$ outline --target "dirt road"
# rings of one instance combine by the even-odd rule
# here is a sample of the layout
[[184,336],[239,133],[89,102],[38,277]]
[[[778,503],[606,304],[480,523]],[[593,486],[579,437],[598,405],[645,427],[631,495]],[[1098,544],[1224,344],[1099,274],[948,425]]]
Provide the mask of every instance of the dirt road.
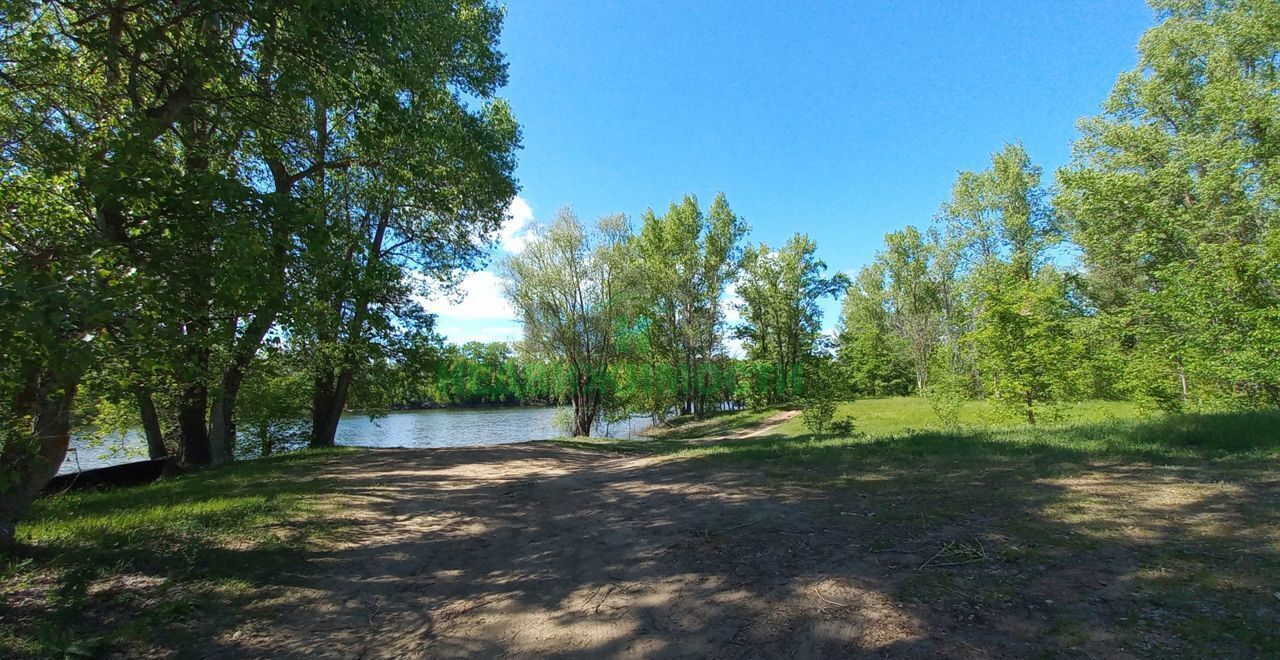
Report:
[[880,572],[851,538],[834,545],[827,521],[815,513],[826,502],[823,494],[767,488],[752,475],[710,475],[671,463],[534,444],[470,449],[371,451],[345,460],[335,470],[358,524],[352,542],[310,562],[310,587],[290,590],[252,607],[255,619],[219,640],[225,655],[372,657],[552,656],[559,657],[837,657],[860,652],[924,655],[949,648],[923,636],[915,619],[862,576]]

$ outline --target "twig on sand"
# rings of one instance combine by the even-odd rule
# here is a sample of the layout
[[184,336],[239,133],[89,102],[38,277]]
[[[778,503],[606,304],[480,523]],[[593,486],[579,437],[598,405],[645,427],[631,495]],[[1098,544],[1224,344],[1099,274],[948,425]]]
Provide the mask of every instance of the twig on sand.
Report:
[[727,642],[728,644],[739,645],[743,643],[737,639],[746,631],[754,625],[754,621],[748,619],[746,623],[739,627]]
[[931,636],[941,641],[954,641],[962,645],[983,655],[990,655],[986,650],[971,644],[958,637],[944,634],[942,633],[935,633]]
[[720,530],[716,533],[723,533],[754,525],[758,523],[759,519],[747,522]]
[[940,549],[932,556],[920,565],[916,570],[920,570],[931,564],[931,562],[939,556],[949,548],[949,545],[945,545]]
[[845,603],[837,602],[829,599],[822,595],[816,585],[812,587],[813,593],[821,600],[831,605],[842,607],[850,607],[850,605]]
[[496,595],[481,600],[466,607],[453,611],[444,612],[441,617],[441,621],[446,621],[467,613],[500,598],[500,595]]
[[608,589],[596,604],[593,613],[598,614],[601,607],[609,597],[616,589],[616,585],[610,584],[608,587]]
[[[715,530],[713,531],[718,535],[757,524],[760,520],[755,520],[721,529]],[[709,543],[712,530],[710,528],[704,528],[704,537]]]
[[[923,569],[930,566],[937,567],[960,565],[986,560],[988,556],[981,542],[975,542],[972,546],[953,542],[947,542],[932,556],[920,565],[917,570]],[[956,554],[956,551],[967,552],[974,556],[961,560],[935,563],[936,559],[946,553]]]

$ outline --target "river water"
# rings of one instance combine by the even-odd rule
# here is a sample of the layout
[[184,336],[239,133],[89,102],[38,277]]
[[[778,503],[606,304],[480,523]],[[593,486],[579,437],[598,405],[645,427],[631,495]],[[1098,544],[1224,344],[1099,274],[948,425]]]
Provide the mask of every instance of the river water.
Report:
[[[346,446],[427,448],[438,447],[495,445],[546,439],[566,435],[555,427],[553,420],[557,409],[550,407],[503,407],[487,408],[444,409],[394,412],[373,420],[361,415],[347,415],[339,422],[337,444]],[[94,446],[80,439],[73,440],[72,448],[59,472],[64,473],[146,459],[146,448],[141,433],[135,431]],[[612,425],[597,425],[594,435],[621,438],[632,437],[649,427],[649,418],[638,417]]]

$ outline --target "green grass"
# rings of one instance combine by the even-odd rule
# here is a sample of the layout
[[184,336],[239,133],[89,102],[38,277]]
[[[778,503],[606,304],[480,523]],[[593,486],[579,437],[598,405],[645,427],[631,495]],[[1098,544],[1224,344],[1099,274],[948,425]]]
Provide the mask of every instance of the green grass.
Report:
[[[863,399],[842,404],[837,408],[836,417],[852,416],[857,431],[874,436],[908,433],[915,431],[942,431],[944,427],[927,399],[919,397],[896,397],[890,398]],[[1037,411],[1049,421],[1049,426],[1132,419],[1138,416],[1138,409],[1129,402],[1090,401],[1065,404],[1053,410]],[[992,403],[983,401],[968,401],[961,407],[959,419],[962,428],[1008,428],[1025,426],[1022,418]],[[807,434],[801,419],[796,418],[783,425],[777,432],[790,436]]]
[[0,559],[0,657],[91,657],[113,650],[127,654],[154,649],[189,649],[191,643],[235,622],[236,609],[270,587],[293,583],[312,553],[342,532],[329,515],[335,484],[312,477],[318,467],[350,449],[284,455],[162,480],[146,486],[90,492],[71,492],[38,500],[17,533],[23,546],[14,556]]
[[1210,459],[1229,463],[1252,462],[1280,457],[1280,440],[1276,439],[1280,423],[1280,413],[1254,413],[1250,414],[1196,415],[1070,423],[1053,425],[974,428],[949,431],[911,428],[847,437],[814,437],[806,432],[799,420],[791,420],[759,438],[706,445],[661,444],[661,451],[689,456],[717,456],[745,460],[777,460],[819,464],[830,470],[839,470],[841,464],[873,458],[883,462],[921,460],[1016,458],[1038,465],[1061,463],[1071,465],[1100,460],[1139,460],[1161,464],[1197,464]]
[[1134,405],[1124,402],[1093,401],[1070,404],[1057,411],[1056,420],[1031,427],[986,402],[967,402],[961,411],[961,428],[945,429],[925,399],[915,398],[883,398],[841,403],[836,417],[852,416],[856,428],[852,437],[813,436],[798,416],[754,438],[714,443],[685,442],[732,433],[758,425],[780,409],[723,413],[699,422],[684,418],[649,438],[630,440],[588,439],[559,439],[557,444],[628,453],[642,452],[734,460],[807,464],[837,473],[843,464],[874,459],[878,462],[926,459],[987,458],[1020,458],[1041,465],[1058,462],[1074,465],[1089,461],[1109,459],[1140,460],[1164,464],[1213,460],[1239,463],[1280,457],[1280,411],[1186,415],[1142,415]]

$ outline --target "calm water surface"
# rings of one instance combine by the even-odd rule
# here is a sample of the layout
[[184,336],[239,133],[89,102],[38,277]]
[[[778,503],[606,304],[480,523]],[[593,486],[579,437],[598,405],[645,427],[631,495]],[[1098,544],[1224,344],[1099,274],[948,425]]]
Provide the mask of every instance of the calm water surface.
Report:
[[[548,407],[516,407],[430,410],[394,412],[371,421],[367,416],[349,415],[343,417],[338,427],[337,444],[345,446],[390,447],[405,447],[414,448],[494,445],[546,439],[563,435],[552,423],[557,409]],[[145,442],[139,432],[131,432],[122,438],[118,437],[96,447],[79,440],[73,440],[72,450],[59,471],[63,473],[145,459],[146,455]],[[647,418],[640,417],[612,425],[598,425],[593,435],[621,438],[631,437],[647,428],[650,422]]]

